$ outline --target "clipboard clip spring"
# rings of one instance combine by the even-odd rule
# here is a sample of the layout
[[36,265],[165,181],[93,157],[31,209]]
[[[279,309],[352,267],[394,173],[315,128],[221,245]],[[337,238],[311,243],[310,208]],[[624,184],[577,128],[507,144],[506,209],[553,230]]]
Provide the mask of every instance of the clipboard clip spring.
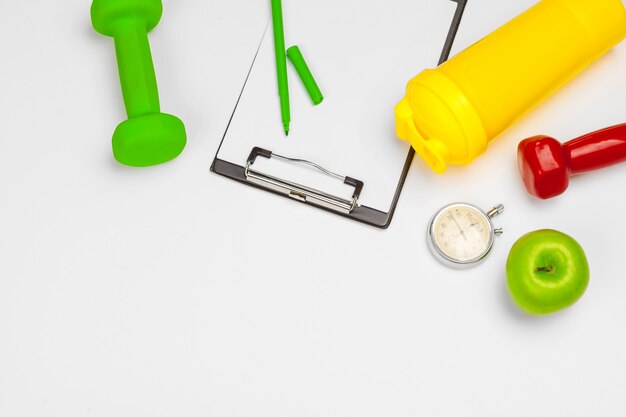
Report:
[[[258,147],[253,147],[245,168],[245,174],[247,181],[262,187],[287,196],[301,202],[311,204],[342,213],[349,214],[359,206],[359,200],[364,184],[362,181],[349,177],[337,174],[313,162],[302,159],[292,158],[276,154],[268,150]],[[259,156],[269,159],[274,158],[288,162],[310,166],[316,169],[324,174],[340,180],[345,184],[354,187],[354,190],[351,201],[346,199],[328,194],[319,190],[252,170],[252,166]]]

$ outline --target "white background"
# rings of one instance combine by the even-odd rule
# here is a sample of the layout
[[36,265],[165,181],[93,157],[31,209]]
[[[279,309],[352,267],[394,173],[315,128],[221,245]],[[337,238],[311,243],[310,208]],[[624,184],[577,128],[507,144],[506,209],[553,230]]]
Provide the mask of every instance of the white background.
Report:
[[[437,177],[416,160],[407,183],[391,229],[380,231],[219,178],[208,170],[268,15],[268,1],[165,0],[164,20],[150,36],[164,111],[180,116],[188,128],[189,144],[180,159],[162,166],[140,170],[120,166],[111,158],[110,139],[114,128],[124,117],[112,41],[93,32],[89,22],[89,1],[2,1],[0,16],[0,416],[364,416],[625,416],[626,410],[626,278],[624,274],[624,183],[626,164],[574,179],[566,195],[546,203],[528,198],[516,173],[515,150],[519,140],[542,132],[564,140],[625,120],[626,105],[626,44],[621,45],[492,144],[490,151],[472,165]],[[575,307],[550,317],[529,317],[519,312],[506,295],[504,266],[510,246],[525,232],[550,227],[573,235],[587,251],[592,273],[589,291]],[[501,201],[508,209],[496,222],[506,229],[487,262],[470,271],[456,272],[439,265],[427,251],[424,234],[429,217],[441,206],[460,199],[488,208]],[[471,0],[455,51],[466,47],[535,2],[527,0]]]

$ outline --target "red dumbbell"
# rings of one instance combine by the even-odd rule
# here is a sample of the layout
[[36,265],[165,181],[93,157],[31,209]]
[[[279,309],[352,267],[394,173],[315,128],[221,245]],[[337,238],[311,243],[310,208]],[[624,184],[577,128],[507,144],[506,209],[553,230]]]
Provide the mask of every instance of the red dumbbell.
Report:
[[622,124],[591,133],[563,144],[553,138],[545,136],[538,136],[527,139],[521,142],[518,147],[518,162],[521,175],[526,188],[529,193],[541,199],[547,199],[560,195],[568,188],[570,175],[578,174],[610,166],[626,160],[626,124]]

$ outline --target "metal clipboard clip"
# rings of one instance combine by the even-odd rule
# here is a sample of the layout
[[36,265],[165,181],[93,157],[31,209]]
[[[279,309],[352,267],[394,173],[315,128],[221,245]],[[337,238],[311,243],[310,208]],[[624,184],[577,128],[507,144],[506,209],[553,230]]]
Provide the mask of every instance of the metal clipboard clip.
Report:
[[[276,154],[259,147],[255,147],[248,158],[245,170],[245,174],[246,180],[259,186],[287,196],[298,201],[311,204],[346,214],[350,214],[353,210],[359,206],[359,200],[364,184],[363,182],[350,177],[340,175],[332,172],[312,162],[306,160],[291,158]],[[354,187],[354,190],[351,201],[346,199],[328,194],[319,190],[252,170],[252,166],[259,156],[269,159],[274,158],[293,163],[306,165],[314,168],[327,175],[342,181],[346,185]]]

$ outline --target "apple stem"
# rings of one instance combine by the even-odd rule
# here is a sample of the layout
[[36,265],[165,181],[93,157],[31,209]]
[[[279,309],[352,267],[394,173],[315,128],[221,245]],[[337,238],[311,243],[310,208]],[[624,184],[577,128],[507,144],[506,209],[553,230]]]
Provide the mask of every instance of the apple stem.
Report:
[[549,267],[540,267],[535,270],[538,272],[545,272],[549,273],[553,272],[554,268],[551,266],[547,266]]

